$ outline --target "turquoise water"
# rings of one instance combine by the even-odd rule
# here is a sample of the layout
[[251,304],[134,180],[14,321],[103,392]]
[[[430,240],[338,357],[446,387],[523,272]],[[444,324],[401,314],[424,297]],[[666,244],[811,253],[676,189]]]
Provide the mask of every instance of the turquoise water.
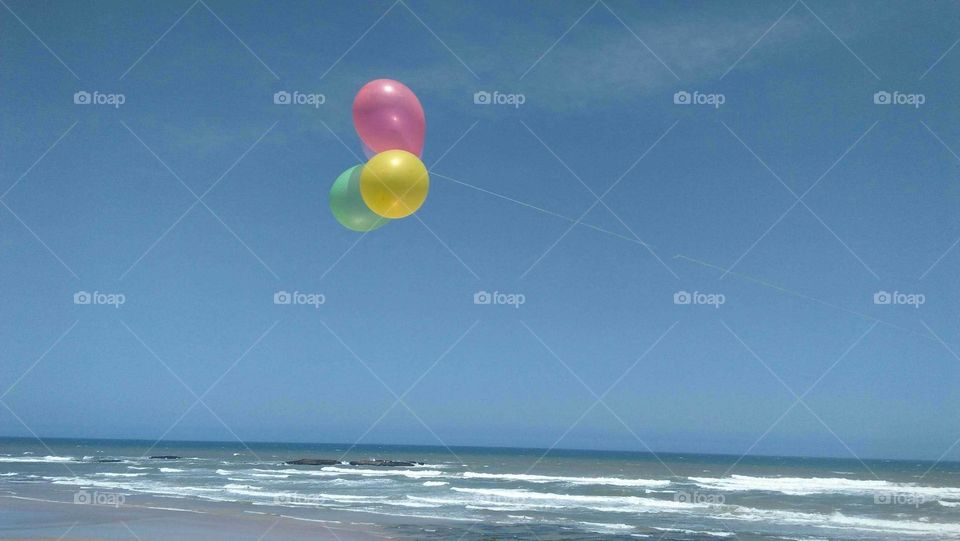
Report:
[[[0,439],[0,495],[71,501],[84,505],[122,505],[142,498],[180,509],[204,510],[211,505],[318,520],[341,518],[346,514],[358,521],[378,524],[399,536],[444,539],[628,539],[645,538],[671,540],[712,539],[960,539],[960,464],[919,462],[769,457],[694,455],[542,450],[403,446],[334,445],[165,442],[151,449],[152,441],[44,440],[49,449],[32,439]],[[366,466],[290,466],[282,462],[305,457],[351,460],[373,458],[424,462],[414,467]],[[147,455],[178,455],[176,460],[149,459]],[[121,462],[96,462],[112,458]]]

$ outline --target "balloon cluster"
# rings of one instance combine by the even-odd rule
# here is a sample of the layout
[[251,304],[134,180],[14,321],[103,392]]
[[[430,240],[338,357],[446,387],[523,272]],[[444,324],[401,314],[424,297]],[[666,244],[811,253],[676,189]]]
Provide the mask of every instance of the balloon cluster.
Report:
[[332,213],[339,223],[351,230],[365,232],[379,228],[391,219],[403,218],[417,211],[426,199],[429,188],[429,175],[420,158],[425,138],[425,118],[423,109],[417,97],[408,87],[397,81],[379,78],[364,85],[355,97],[353,105],[353,119],[355,128],[364,146],[364,151],[369,159],[366,164],[356,165],[339,174],[330,191],[330,205]]

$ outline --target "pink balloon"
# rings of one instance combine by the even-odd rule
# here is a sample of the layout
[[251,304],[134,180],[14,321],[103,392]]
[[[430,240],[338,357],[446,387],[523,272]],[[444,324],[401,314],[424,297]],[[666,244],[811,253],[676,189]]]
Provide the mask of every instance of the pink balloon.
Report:
[[401,149],[421,157],[425,135],[425,117],[423,109],[416,95],[406,86],[398,81],[387,79],[378,79],[368,83],[362,87],[356,96],[353,105],[353,117],[355,128],[365,146],[376,153],[388,150]]

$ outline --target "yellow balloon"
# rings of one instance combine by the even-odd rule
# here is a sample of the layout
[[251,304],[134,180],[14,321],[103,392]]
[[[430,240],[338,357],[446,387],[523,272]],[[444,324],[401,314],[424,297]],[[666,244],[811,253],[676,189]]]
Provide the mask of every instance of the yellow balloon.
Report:
[[429,189],[429,176],[425,166],[417,156],[404,150],[389,150],[377,154],[364,165],[360,178],[360,190],[362,198],[370,210],[382,217],[394,219],[406,217],[418,210],[425,200]]

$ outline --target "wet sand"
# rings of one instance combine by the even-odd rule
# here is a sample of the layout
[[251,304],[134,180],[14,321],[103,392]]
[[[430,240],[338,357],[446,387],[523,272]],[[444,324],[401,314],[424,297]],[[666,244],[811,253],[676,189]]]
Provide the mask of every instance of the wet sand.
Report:
[[30,541],[116,541],[120,540],[163,541],[174,539],[188,541],[272,541],[289,540],[370,541],[396,538],[383,532],[373,523],[362,523],[361,517],[350,516],[320,519],[312,517],[308,510],[278,513],[273,510],[247,509],[217,504],[197,506],[195,502],[155,501],[145,498],[130,499],[121,506],[79,505],[67,500],[56,500],[19,495],[0,494],[0,539]]

